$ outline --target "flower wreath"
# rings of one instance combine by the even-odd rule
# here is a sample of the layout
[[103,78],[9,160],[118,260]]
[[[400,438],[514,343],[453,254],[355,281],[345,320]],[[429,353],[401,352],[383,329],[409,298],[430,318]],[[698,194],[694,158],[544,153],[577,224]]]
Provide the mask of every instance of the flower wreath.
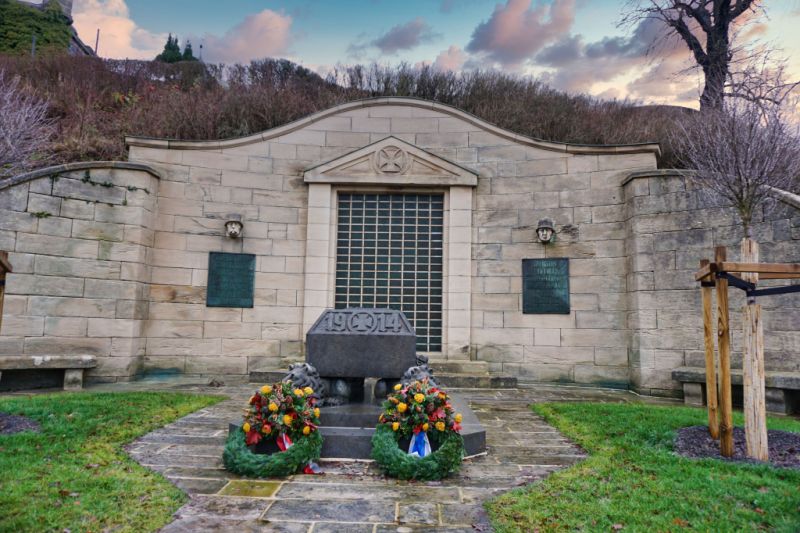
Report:
[[[383,471],[390,476],[402,479],[433,480],[441,479],[459,470],[464,453],[463,439],[460,433],[462,416],[454,413],[446,392],[431,385],[425,380],[412,383],[405,387],[399,383],[383,404],[384,409],[379,419],[379,424],[372,439],[372,457]],[[421,434],[427,434],[435,450],[422,457],[408,453],[398,445],[401,438]]]
[[[280,477],[293,474],[310,463],[319,459],[322,448],[322,437],[319,432],[319,411],[311,388],[294,388],[291,382],[280,382],[273,385],[265,385],[251,397],[244,418],[241,430],[229,433],[223,454],[223,462],[227,470],[236,474],[252,477]],[[257,454],[250,449],[264,439],[275,439],[280,451],[272,454]]]

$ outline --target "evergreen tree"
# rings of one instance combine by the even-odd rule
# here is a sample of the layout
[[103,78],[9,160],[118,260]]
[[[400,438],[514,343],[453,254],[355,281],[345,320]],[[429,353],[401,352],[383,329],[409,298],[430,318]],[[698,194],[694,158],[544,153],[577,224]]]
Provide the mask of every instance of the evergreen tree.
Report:
[[182,56],[178,42],[178,38],[169,34],[168,39],[161,54],[160,53],[154,60],[168,63],[174,63],[182,60]]
[[193,51],[191,43],[187,39],[182,56],[182,61],[197,61],[198,59],[193,55]]

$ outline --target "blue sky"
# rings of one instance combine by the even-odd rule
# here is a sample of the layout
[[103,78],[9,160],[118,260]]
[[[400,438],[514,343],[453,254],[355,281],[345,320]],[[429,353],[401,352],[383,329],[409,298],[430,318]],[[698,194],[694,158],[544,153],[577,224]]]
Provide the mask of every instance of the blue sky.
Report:
[[[698,80],[696,74],[677,78],[674,74],[690,64],[688,51],[682,43],[666,43],[656,61],[645,52],[655,30],[651,24],[624,28],[617,26],[626,0],[171,0],[75,0],[73,13],[77,29],[86,42],[93,42],[96,29],[101,29],[100,55],[118,58],[152,58],[162,47],[168,32],[192,41],[196,54],[202,42],[204,60],[216,62],[245,62],[258,57],[285,57],[325,74],[333,65],[363,62],[429,64],[448,69],[496,68],[512,73],[538,75],[559,89],[611,97],[628,97],[645,102],[690,103],[697,98]],[[792,72],[800,72],[800,33],[795,29],[800,21],[800,0],[768,1],[768,15],[748,29],[750,37],[781,47],[790,59]]]

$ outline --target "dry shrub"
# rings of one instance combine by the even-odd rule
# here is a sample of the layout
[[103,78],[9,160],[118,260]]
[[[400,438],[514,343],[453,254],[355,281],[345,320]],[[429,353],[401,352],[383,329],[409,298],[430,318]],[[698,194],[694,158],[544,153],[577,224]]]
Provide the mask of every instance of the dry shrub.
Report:
[[555,90],[534,79],[518,77],[493,71],[458,74],[402,64],[392,68],[375,65],[340,68],[326,79],[289,61],[266,59],[244,65],[222,66],[192,62],[172,64],[61,56],[35,59],[0,57],[0,68],[22,77],[46,96],[58,131],[50,148],[57,160],[125,159],[124,135],[203,140],[235,137],[263,131],[347,101],[380,96],[404,96],[422,98],[455,106],[499,126],[527,136],[554,141],[588,144],[662,142],[662,166],[675,162],[669,142],[674,118],[684,113],[680,108],[639,107],[628,101],[605,101],[583,95],[571,95]]

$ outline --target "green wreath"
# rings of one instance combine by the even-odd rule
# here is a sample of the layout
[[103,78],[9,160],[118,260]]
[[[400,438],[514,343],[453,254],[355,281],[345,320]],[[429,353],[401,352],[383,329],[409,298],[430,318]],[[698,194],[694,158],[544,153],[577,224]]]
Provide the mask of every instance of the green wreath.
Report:
[[401,479],[412,479],[425,481],[438,480],[458,471],[461,465],[464,454],[463,436],[456,432],[447,432],[442,436],[432,438],[442,438],[440,447],[427,456],[421,458],[410,455],[401,449],[398,444],[399,436],[390,426],[381,423],[376,429],[372,439],[372,457],[381,470],[390,476]]
[[255,454],[246,446],[244,430],[240,429],[229,434],[223,453],[223,462],[226,469],[233,473],[248,477],[283,477],[294,474],[309,462],[319,460],[321,454],[323,438],[318,430],[307,436],[298,439],[287,450],[271,454]]

